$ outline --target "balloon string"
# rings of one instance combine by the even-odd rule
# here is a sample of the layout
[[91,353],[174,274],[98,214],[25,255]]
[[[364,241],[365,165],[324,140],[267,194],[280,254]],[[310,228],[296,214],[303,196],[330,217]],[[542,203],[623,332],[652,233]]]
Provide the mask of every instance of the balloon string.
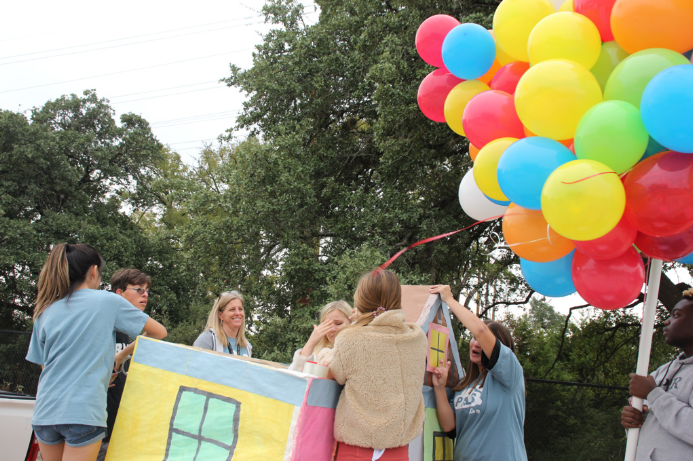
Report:
[[455,234],[469,229],[479,224],[489,221],[497,219],[503,217],[503,215],[498,215],[482,220],[478,221],[471,225],[461,229],[454,231],[427,238],[419,241],[403,249],[398,252],[385,263],[378,267],[374,273],[375,276],[377,273],[385,269],[389,266],[405,252],[420,245],[434,241],[451,236]]
[[575,181],[569,182],[562,181],[563,184],[575,184],[586,180],[595,177],[606,174],[616,174],[615,172],[611,171],[607,172],[603,172],[592,175],[589,176]]

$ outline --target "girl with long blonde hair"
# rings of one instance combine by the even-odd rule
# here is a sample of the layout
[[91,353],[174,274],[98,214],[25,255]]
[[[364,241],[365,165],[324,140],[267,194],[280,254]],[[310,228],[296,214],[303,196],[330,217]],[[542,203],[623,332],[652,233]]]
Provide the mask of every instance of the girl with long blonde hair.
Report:
[[344,299],[326,304],[320,311],[320,321],[319,325],[313,325],[313,331],[303,348],[297,350],[294,354],[289,370],[296,371],[302,371],[304,366],[307,361],[312,361],[325,365],[329,365],[330,359],[330,353],[337,335],[341,330],[351,324],[349,318],[352,313],[352,308]]
[[220,294],[215,301],[211,310],[204,330],[194,342],[193,346],[234,355],[252,357],[252,346],[245,336],[245,324],[244,299],[241,293],[237,291],[227,291]]
[[40,272],[32,336],[26,360],[42,365],[32,423],[44,461],[92,461],[96,459],[101,443],[107,432],[107,392],[115,358],[115,330],[135,338],[143,329],[148,336],[159,339],[166,336],[167,329],[119,295],[99,290],[103,262],[97,251],[88,244],[57,244],[50,253]]

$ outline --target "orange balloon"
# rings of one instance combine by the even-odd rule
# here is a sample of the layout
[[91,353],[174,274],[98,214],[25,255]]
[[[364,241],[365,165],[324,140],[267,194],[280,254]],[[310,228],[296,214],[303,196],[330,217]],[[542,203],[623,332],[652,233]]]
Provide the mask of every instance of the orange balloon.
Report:
[[[531,137],[538,136],[532,132],[526,127],[523,124],[523,129],[526,137]],[[567,147],[568,147],[573,143],[573,139],[568,139],[566,140],[558,140],[556,141],[560,143]]]
[[613,7],[611,15],[611,28],[616,41],[622,48],[630,54],[649,48],[664,48],[683,53],[693,48],[693,1],[689,0],[617,0]]
[[502,67],[498,60],[499,59],[495,59],[492,66],[487,73],[477,79],[480,81],[487,84],[492,80],[498,70]]
[[513,252],[523,259],[535,262],[547,262],[559,259],[571,252],[576,247],[572,241],[560,235],[549,227],[541,211],[526,209],[511,202],[504,216],[502,223],[502,228],[505,239]]
[[472,160],[473,161],[475,161],[476,158],[480,150],[480,149],[474,146],[473,144],[469,143],[469,153]]

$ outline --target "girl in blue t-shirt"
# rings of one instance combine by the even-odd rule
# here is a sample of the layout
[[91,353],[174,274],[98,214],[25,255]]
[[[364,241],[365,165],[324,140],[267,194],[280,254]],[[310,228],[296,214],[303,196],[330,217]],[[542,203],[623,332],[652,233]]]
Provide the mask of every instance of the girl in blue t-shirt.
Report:
[[115,330],[135,338],[143,329],[148,336],[158,339],[166,337],[166,329],[123,298],[113,293],[100,291],[102,259],[92,246],[81,244],[58,244],[50,253],[39,275],[37,299],[33,317],[34,323],[27,359],[42,366],[32,423],[44,461],[92,461],[96,458],[103,438],[106,434],[106,408],[107,392],[115,357]]
[[432,375],[438,418],[442,431],[455,433],[456,441],[453,460],[494,461],[527,461],[524,440],[525,392],[523,370],[514,352],[512,337],[508,328],[497,322],[483,321],[454,299],[449,286],[438,285],[430,288],[431,293],[438,293],[455,315],[473,335],[470,345],[470,362],[465,376],[454,389],[455,393],[451,402],[448,398],[445,387],[451,363],[441,364]]

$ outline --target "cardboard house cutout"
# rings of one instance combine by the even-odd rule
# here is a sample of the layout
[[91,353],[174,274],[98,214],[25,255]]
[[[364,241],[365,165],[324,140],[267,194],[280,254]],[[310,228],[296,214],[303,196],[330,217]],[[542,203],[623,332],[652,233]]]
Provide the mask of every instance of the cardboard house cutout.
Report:
[[[135,459],[145,461],[241,461],[247,460],[280,461],[330,461],[334,452],[335,443],[333,432],[335,411],[342,388],[336,382],[286,370],[284,365],[139,337],[129,371],[106,461],[129,461]],[[428,287],[403,286],[403,305],[408,321],[419,324],[427,334],[431,323],[449,328],[447,348],[453,365],[449,382],[455,382],[462,370],[449,315],[439,296],[429,296]],[[423,389],[426,417],[422,434],[409,444],[410,461],[452,460],[453,442],[439,427],[430,375],[427,371]],[[440,336],[434,345],[440,350]]]

